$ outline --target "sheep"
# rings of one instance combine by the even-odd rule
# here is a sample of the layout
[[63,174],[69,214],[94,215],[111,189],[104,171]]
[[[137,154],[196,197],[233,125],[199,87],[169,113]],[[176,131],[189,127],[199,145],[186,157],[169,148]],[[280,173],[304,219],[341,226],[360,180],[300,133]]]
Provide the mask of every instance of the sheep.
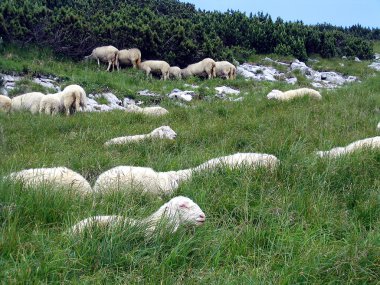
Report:
[[43,93],[37,92],[30,92],[32,93],[28,93],[14,97],[12,99],[12,105],[11,110],[12,112],[17,111],[21,111],[25,110],[29,111],[33,114],[35,114],[39,112],[40,106],[40,102],[45,95]]
[[158,60],[148,60],[138,64],[138,68],[146,72],[146,74],[148,78],[150,74],[151,75],[152,72],[161,74],[161,79],[165,80],[169,78],[169,72],[170,66],[167,62]]
[[267,96],[268,99],[273,99],[281,101],[286,101],[291,100],[295,98],[302,97],[307,95],[313,98],[318,100],[322,99],[322,98],[321,94],[317,91],[313,89],[307,88],[301,88],[299,89],[291,90],[284,92],[283,92],[279,90],[272,90]]
[[65,86],[64,90],[58,93],[61,98],[61,105],[63,109],[67,116],[69,116],[71,111],[74,112],[81,110],[83,111],[87,103],[87,100],[86,93],[82,87],[78,85],[70,85],[66,87]]
[[169,72],[169,77],[173,79],[181,79],[182,77],[181,69],[177,66],[172,66],[174,67],[170,67]]
[[149,235],[153,233],[157,227],[161,224],[165,225],[168,230],[172,233],[176,232],[180,226],[200,226],[205,223],[206,217],[204,213],[198,205],[189,198],[181,196],[178,196],[173,198],[162,206],[154,213],[150,216],[140,221],[129,218],[114,215],[112,216],[97,216],[88,218],[81,221],[71,227],[71,233],[75,234],[79,234],[86,230],[96,227],[101,228],[113,226],[131,226],[140,225],[146,229],[146,234]]
[[153,194],[157,195],[166,194],[170,194],[178,188],[181,183],[190,179],[194,172],[198,172],[206,170],[211,170],[223,166],[234,168],[245,166],[256,168],[257,167],[266,167],[270,169],[274,169],[278,165],[279,161],[275,156],[266,154],[254,153],[237,153],[237,154],[216,158],[208,161],[194,168],[176,171],[161,172],[157,172],[150,168],[143,167],[123,166],[115,167],[101,174],[96,181],[94,187],[94,192],[101,193],[108,191],[117,191],[123,188],[131,188],[136,187]]
[[158,116],[160,116],[165,115],[169,113],[165,108],[159,106],[155,106],[142,108],[136,105],[132,104],[127,106],[125,111],[127,112],[134,113],[141,113],[145,115]]
[[200,165],[193,170],[198,171],[214,169],[222,166],[226,166],[230,168],[235,168],[243,166],[254,167],[254,168],[259,167],[265,167],[271,169],[275,168],[279,164],[279,160],[275,156],[267,154],[255,153],[238,153],[231,155],[212,159]]
[[68,188],[73,189],[77,191],[81,194],[88,194],[93,192],[91,187],[89,183],[83,176],[76,172],[65,167],[56,167],[54,168],[39,168],[23,170],[18,172],[14,172],[6,176],[5,175],[5,179],[10,181],[17,182],[17,181],[22,182],[25,186],[30,187],[40,187],[45,185],[49,185],[55,188]]
[[98,63],[98,66],[100,66],[100,61],[107,63],[108,63],[108,66],[107,71],[110,71],[111,64],[112,66],[112,70],[114,70],[115,65],[118,66],[118,52],[119,50],[115,47],[111,45],[109,46],[104,46],[95,48],[90,55],[86,56],[85,55],[85,59],[96,59]]
[[210,58],[206,58],[201,61],[200,62],[188,65],[186,68],[181,70],[182,78],[187,78],[191,76],[202,76],[206,74],[209,80],[210,79],[216,77],[216,69],[215,71],[216,64],[214,60]]
[[39,113],[40,111],[40,114],[44,113],[48,115],[57,115],[62,109],[60,93],[55,93],[57,94],[49,94],[45,96],[41,99]]
[[235,79],[236,77],[236,68],[234,65],[227,61],[219,61],[215,62],[216,66],[215,67],[215,71],[217,76],[228,79]]
[[170,194],[179,187],[179,184],[191,177],[191,169],[187,170],[163,172],[157,172],[152,169],[153,168],[128,166],[117,166],[101,174],[96,181],[93,188],[96,193],[102,193],[110,191],[117,191],[124,188],[138,188],[143,191],[157,195],[166,194]]
[[0,111],[7,113],[9,113],[11,110],[12,105],[12,101],[9,97],[2,95],[0,95]]
[[176,138],[176,133],[168,126],[163,126],[153,130],[151,133],[143,135],[128,136],[115,138],[108,141],[103,145],[107,146],[116,145],[120,145],[125,144],[131,142],[135,142],[150,138],[167,139],[172,140]]
[[369,138],[368,138],[356,141],[350,144],[345,147],[338,147],[334,148],[329,151],[317,151],[316,154],[320,157],[325,157],[336,158],[346,154],[350,154],[356,151],[367,148],[370,149],[380,148],[380,136]]
[[138,68],[137,67],[141,62],[141,52],[140,50],[136,48],[131,48],[133,49],[129,49],[119,50],[118,53],[118,59],[117,68],[119,71],[119,65],[120,63],[125,64],[132,64],[133,66],[133,68]]

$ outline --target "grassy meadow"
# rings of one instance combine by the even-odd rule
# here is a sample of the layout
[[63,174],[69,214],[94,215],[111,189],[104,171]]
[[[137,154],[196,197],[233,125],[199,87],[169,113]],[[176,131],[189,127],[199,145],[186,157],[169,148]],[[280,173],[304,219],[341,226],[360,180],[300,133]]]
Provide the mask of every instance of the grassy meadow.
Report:
[[[273,89],[283,90],[309,86],[306,78],[295,86],[277,83],[247,81],[239,77],[236,81],[191,79],[184,81],[161,81],[147,78],[141,72],[129,69],[107,74],[103,65],[100,70],[94,62],[76,62],[53,56],[47,49],[4,47],[0,50],[0,72],[19,73],[29,76],[41,74],[57,76],[63,86],[73,83],[82,85],[88,93],[109,90],[118,96],[149,100],[135,95],[137,91],[147,89],[165,95],[175,88],[185,90],[184,83],[200,85],[196,91],[202,99],[193,101],[185,108],[163,97],[160,104],[171,112],[167,116],[154,118],[118,111],[106,113],[78,113],[71,117],[34,115],[28,113],[0,114],[0,177],[10,172],[30,168],[65,166],[82,174],[93,185],[98,175],[114,166],[127,165],[151,167],[158,171],[177,170],[196,166],[209,159],[239,152],[253,152],[273,154],[281,160],[280,166],[274,171],[246,168],[237,170],[219,169],[213,172],[198,173],[169,197],[160,197],[129,191],[85,199],[67,190],[31,189],[0,180],[0,283],[5,284],[300,284],[378,284],[380,276],[380,150],[363,151],[334,160],[316,158],[314,152],[348,144],[357,140],[379,135],[375,128],[380,119],[380,75],[367,67],[369,62],[344,61],[345,67],[339,65],[341,59],[323,60],[310,65],[321,70],[334,70],[360,77],[360,81],[335,90],[322,90],[323,100],[319,101],[303,98],[284,103],[269,101],[264,96]],[[74,238],[66,234],[67,229],[79,220],[95,215],[116,214],[138,219],[148,216],[170,198],[180,194],[194,200],[206,214],[206,225],[193,229],[182,228],[174,234],[162,233],[148,240],[139,229],[117,229]],[[179,134],[175,141],[147,141],[105,149],[102,144],[113,137],[146,133],[162,125],[168,125]],[[245,101],[231,102],[215,99],[213,88],[223,85],[240,89]],[[36,86],[24,79],[12,94],[34,91]]]

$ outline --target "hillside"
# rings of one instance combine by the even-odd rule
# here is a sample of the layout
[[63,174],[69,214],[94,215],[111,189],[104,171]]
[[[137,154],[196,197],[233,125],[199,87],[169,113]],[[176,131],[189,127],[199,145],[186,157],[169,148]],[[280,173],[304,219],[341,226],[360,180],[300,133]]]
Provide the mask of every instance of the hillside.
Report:
[[[0,175],[28,168],[65,166],[82,174],[92,185],[101,173],[115,166],[124,165],[150,167],[158,171],[178,170],[196,166],[210,159],[239,152],[255,152],[275,155],[281,162],[276,170],[244,168],[233,170],[225,168],[197,174],[189,181],[183,183],[175,193],[160,197],[129,190],[88,198],[78,198],[78,194],[47,188],[32,189],[0,180],[0,280],[8,284],[33,283],[192,284],[269,284],[325,283],[376,284],[380,278],[379,189],[380,150],[366,150],[334,160],[316,158],[314,152],[348,144],[356,140],[379,135],[376,126],[380,119],[380,74],[368,68],[369,61],[356,62],[352,60],[318,58],[310,63],[314,69],[338,71],[343,74],[357,76],[361,80],[333,90],[322,89],[323,100],[304,98],[289,102],[268,101],[265,96],[273,89],[286,90],[299,87],[310,87],[310,81],[297,72],[298,82],[293,86],[280,82],[259,82],[238,77],[236,81],[190,79],[183,81],[147,80],[141,72],[129,69],[109,74],[94,63],[77,62],[56,56],[48,49],[22,48],[6,45],[0,51],[0,73],[25,76],[10,93],[11,96],[29,91],[52,92],[32,82],[32,78],[43,75],[55,78],[62,87],[77,82],[89,93],[114,92],[121,100],[125,97],[145,101],[145,105],[154,104],[151,99],[136,95],[137,91],[146,89],[162,95],[160,105],[170,110],[167,116],[154,118],[118,111],[99,113],[79,113],[71,117],[34,115],[28,113],[0,114]],[[187,196],[194,200],[206,214],[206,225],[192,229],[182,228],[174,234],[160,233],[149,239],[140,228],[119,228],[74,238],[66,234],[69,227],[83,218],[95,215],[120,215],[140,219],[149,215],[165,202],[177,195]],[[174,141],[147,141],[105,149],[103,143],[113,137],[147,133],[161,125],[169,125],[179,134]],[[199,86],[195,91],[200,98],[184,105],[163,96],[175,88],[184,89],[186,84]],[[214,87],[225,85],[241,90],[242,102],[225,101],[214,97]],[[291,59],[270,55],[255,56],[250,60],[261,63],[266,56],[287,62]]]

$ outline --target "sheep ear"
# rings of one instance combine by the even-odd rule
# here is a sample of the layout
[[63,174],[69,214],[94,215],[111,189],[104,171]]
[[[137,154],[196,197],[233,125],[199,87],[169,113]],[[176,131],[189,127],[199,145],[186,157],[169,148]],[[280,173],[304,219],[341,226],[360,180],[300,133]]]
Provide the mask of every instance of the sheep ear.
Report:
[[188,209],[190,206],[188,202],[182,202],[179,206],[180,208],[184,208]]

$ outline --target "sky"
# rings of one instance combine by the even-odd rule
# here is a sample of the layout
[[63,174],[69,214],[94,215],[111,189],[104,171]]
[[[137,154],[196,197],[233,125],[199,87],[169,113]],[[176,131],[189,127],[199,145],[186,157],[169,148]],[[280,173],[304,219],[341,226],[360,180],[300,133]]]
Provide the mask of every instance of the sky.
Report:
[[194,4],[198,8],[211,11],[215,10],[224,11],[228,9],[237,10],[248,13],[256,13],[260,11],[267,13],[271,16],[274,21],[278,16],[287,21],[292,21],[301,20],[306,24],[329,23],[338,26],[346,27],[359,24],[365,27],[380,28],[380,0],[319,0],[315,1],[301,0],[234,0],[230,1],[224,0],[182,0],[182,2],[186,2]]

